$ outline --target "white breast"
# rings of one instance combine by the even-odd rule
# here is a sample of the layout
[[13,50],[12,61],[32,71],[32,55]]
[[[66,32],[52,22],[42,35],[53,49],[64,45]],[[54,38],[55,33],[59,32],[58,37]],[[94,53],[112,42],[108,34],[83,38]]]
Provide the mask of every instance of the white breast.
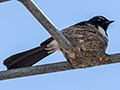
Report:
[[106,34],[104,29],[100,26],[99,25],[98,29],[101,34],[105,37],[108,38]]

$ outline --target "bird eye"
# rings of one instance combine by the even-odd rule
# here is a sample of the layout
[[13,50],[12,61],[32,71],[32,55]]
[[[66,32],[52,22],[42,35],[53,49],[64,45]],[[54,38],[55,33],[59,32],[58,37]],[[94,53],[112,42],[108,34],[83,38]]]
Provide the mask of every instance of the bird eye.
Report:
[[98,21],[101,21],[101,19],[98,19]]
[[100,23],[103,25],[104,25],[104,23]]

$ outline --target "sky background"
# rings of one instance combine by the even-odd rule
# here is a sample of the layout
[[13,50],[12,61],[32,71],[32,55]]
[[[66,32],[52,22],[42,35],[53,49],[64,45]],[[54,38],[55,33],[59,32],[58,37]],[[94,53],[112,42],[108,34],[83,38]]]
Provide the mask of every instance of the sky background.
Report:
[[[84,69],[78,69],[65,71],[46,74],[30,76],[21,78],[18,78],[0,81],[0,90],[120,90],[120,63],[115,63],[117,64],[112,64],[100,66]],[[109,44],[106,52],[109,54],[118,53],[120,52],[120,1],[118,0],[65,0],[35,0],[35,2],[50,19],[56,26],[59,30],[61,30],[72,25],[77,23],[81,21],[87,20],[97,15],[102,15],[106,17],[110,20],[115,20],[115,22],[109,26],[108,30],[109,40]],[[9,2],[0,3],[0,71],[6,70],[6,68],[3,64],[4,59],[12,55],[35,47],[41,45],[39,44],[51,36],[50,35],[39,23],[25,7],[19,2],[15,0],[13,0]],[[65,59],[61,53],[54,53],[36,64],[35,65],[45,64],[50,63],[65,61]]]

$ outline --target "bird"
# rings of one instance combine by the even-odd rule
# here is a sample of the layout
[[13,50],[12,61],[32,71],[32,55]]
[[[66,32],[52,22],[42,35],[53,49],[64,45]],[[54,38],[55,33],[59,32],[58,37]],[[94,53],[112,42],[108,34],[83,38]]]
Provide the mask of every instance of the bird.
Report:
[[[62,30],[61,31],[64,36],[68,39],[74,48],[75,49],[71,49],[73,50],[69,52],[64,50],[57,42],[53,37],[51,37],[46,40],[40,44],[40,46],[34,48],[17,54],[11,56],[4,60],[3,64],[7,67],[8,70],[11,69],[26,67],[31,66],[49,55],[59,50],[61,51],[67,60],[69,62],[75,67],[82,67],[80,66],[86,67],[98,62],[96,59],[92,58],[90,60],[90,57],[93,57],[98,58],[96,57],[98,53],[105,53],[108,43],[108,38],[107,29],[109,25],[110,24],[114,22],[113,20],[109,20],[103,16],[95,16],[93,17],[87,21],[83,21],[71,26],[66,28]],[[87,58],[88,58],[88,60],[84,59]]]

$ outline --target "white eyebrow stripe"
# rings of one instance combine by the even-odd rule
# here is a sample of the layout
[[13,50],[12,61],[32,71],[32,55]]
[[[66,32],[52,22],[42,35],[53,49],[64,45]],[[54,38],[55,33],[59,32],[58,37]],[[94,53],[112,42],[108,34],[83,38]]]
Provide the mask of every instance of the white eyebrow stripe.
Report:
[[104,20],[106,19],[100,16],[99,18],[103,20]]

